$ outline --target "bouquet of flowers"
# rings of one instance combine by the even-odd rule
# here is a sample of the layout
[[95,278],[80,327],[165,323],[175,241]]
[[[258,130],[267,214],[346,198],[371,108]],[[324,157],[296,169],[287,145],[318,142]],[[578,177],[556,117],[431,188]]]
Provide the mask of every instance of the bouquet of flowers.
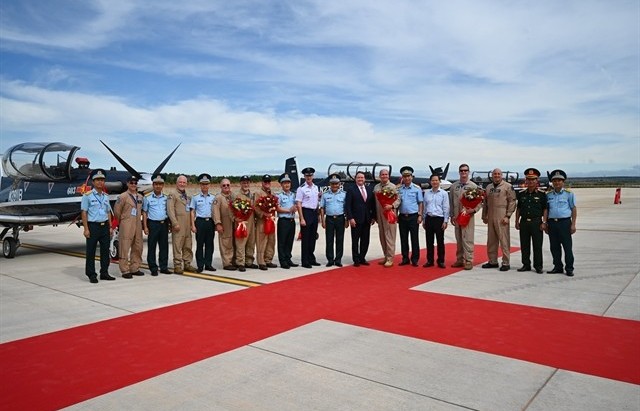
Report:
[[277,209],[278,203],[278,197],[269,194],[258,198],[256,205],[264,214],[264,234],[269,235],[275,233],[275,229],[274,216]]
[[[391,205],[397,200],[398,196],[397,192],[394,188],[384,187],[381,191],[376,193],[376,197],[382,206]],[[387,220],[390,224],[395,224],[397,221],[397,217],[393,209],[384,210],[384,215]]]
[[246,222],[252,215],[254,210],[249,201],[245,199],[240,198],[236,198],[229,203],[229,204],[236,221],[238,224],[233,235],[237,238],[245,238],[248,236],[248,232]]
[[472,215],[468,213],[464,210],[467,208],[472,209],[482,202],[486,194],[485,191],[480,188],[467,189],[460,198],[461,205],[464,207],[458,215],[456,219],[456,224],[462,227],[466,227],[469,223]]

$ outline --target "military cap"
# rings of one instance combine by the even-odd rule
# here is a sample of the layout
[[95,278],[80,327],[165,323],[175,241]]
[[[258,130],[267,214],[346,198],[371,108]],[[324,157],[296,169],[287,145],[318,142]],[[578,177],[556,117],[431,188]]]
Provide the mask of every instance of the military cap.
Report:
[[529,168],[524,171],[525,178],[528,179],[537,179],[542,174],[535,168]]
[[550,178],[552,182],[555,179],[559,179],[566,180],[566,174],[563,170],[557,169],[550,173]]
[[302,170],[303,175],[313,175],[315,173],[315,169],[312,167],[307,167]]
[[92,176],[92,180],[99,179],[104,179],[106,178],[106,174],[104,170],[102,169],[97,169],[93,171]]
[[198,178],[199,183],[210,183],[211,177],[210,175],[206,173],[203,173],[199,175]]
[[250,181],[250,177],[248,175],[244,175],[240,177],[240,182],[245,181]]
[[330,177],[329,182],[332,183],[340,183],[340,179],[338,175],[336,174],[331,174]]
[[280,183],[289,182],[291,182],[291,180],[288,174],[286,173],[282,173],[284,174],[280,175],[279,180]]
[[139,180],[140,179],[136,176],[135,176],[131,175],[133,176],[128,177],[127,182],[138,182]]
[[157,174],[159,175],[155,175],[152,179],[152,183],[163,183],[165,182],[162,176],[163,175]]
[[267,174],[266,174],[262,176],[262,181],[265,182],[271,182],[272,180],[272,179],[271,175]]
[[409,166],[405,166],[400,169],[400,171],[401,175],[405,176],[406,175],[413,175],[414,171],[415,170],[411,167]]

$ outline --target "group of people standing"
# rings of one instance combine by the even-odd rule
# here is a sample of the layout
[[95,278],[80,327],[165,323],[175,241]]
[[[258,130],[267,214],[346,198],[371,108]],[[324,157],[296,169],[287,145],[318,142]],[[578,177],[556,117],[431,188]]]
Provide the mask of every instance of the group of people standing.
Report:
[[[561,169],[550,173],[554,190],[544,193],[538,189],[539,171],[532,167],[525,171],[526,189],[516,194],[511,185],[503,180],[501,169],[492,170],[492,181],[483,192],[483,201],[470,205],[461,201],[462,196],[479,187],[470,179],[469,165],[460,164],[459,177],[448,192],[440,187],[441,175],[435,174],[430,177],[430,188],[423,190],[413,182],[413,167],[401,167],[402,182],[398,185],[391,183],[388,169],[380,169],[376,186],[365,185],[365,173],[360,171],[355,174],[355,183],[343,191],[338,175],[329,176],[329,190],[322,193],[313,181],[315,170],[311,167],[303,168],[304,182],[294,194],[291,190],[291,179],[286,173],[277,178],[282,190],[276,194],[271,191],[272,176],[263,175],[260,190],[252,190],[249,175],[240,177],[240,190],[232,194],[229,179],[220,180],[220,194],[210,194],[211,176],[205,173],[198,176],[200,191],[192,196],[187,193],[187,177],[182,175],[177,178],[176,188],[165,194],[163,176],[152,177],[153,191],[145,196],[137,192],[137,176],[128,178],[128,190],[120,194],[112,210],[104,190],[105,170],[97,169],[92,173],[93,189],[83,196],[81,207],[87,249],[85,273],[93,284],[98,282],[94,259],[97,245],[100,244],[100,280],[116,280],[109,273],[109,242],[112,231],[110,215],[114,215],[119,225],[119,267],[123,278],[145,275],[139,268],[142,262],[143,234],[148,236],[147,263],[152,276],[172,273],[168,266],[168,239],[171,232],[173,251],[173,269],[174,273],[213,271],[214,238],[217,232],[223,270],[267,269],[278,267],[273,261],[277,250],[278,262],[283,269],[299,266],[292,259],[297,214],[300,225],[302,267],[309,268],[320,265],[315,256],[315,247],[319,225],[325,230],[327,267],[343,265],[345,229],[350,228],[353,266],[366,266],[372,225],[378,223],[379,238],[384,257],[378,264],[392,268],[396,249],[396,232],[400,233],[401,265],[418,266],[420,261],[419,226],[424,227],[427,247],[425,267],[445,268],[444,234],[450,222],[454,227],[456,242],[456,258],[451,267],[473,268],[475,214],[482,209],[482,220],[488,227],[487,248],[488,262],[481,267],[510,270],[510,217],[516,212],[516,228],[520,233],[523,266],[517,270],[543,272],[542,251],[543,231],[549,235],[554,268],[547,272],[574,275],[571,236],[576,230],[576,210],[574,194],[563,188],[566,175]],[[254,210],[250,217],[239,220],[232,209],[237,198]],[[266,210],[256,203],[270,197],[277,197],[276,206]],[[195,267],[191,265],[193,261],[193,233],[196,241]],[[264,226],[277,219],[273,231]],[[498,246],[502,253],[502,265],[498,265]],[[241,223],[244,235],[236,235]],[[160,253],[156,262],[156,247]],[[566,255],[562,264],[562,249]]]

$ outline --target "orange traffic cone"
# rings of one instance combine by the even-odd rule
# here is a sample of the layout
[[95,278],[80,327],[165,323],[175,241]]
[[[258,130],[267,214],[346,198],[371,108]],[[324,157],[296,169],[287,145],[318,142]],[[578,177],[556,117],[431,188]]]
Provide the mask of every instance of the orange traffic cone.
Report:
[[614,204],[620,204],[622,203],[621,198],[621,189],[619,186],[616,190],[614,198]]

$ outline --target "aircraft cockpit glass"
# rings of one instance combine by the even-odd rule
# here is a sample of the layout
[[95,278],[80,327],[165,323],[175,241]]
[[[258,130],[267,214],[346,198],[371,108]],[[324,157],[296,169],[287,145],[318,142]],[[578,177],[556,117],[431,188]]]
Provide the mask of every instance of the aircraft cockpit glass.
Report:
[[14,179],[28,179],[36,181],[57,181],[71,178],[71,169],[73,156],[80,147],[59,143],[24,143],[9,148],[2,158],[2,165],[5,175]]
[[352,162],[350,163],[333,163],[329,166],[327,175],[337,174],[342,182],[355,181],[355,176],[357,172],[362,171],[365,175],[365,180],[369,182],[373,182],[378,180],[379,171],[383,169],[388,169],[391,174],[391,165],[379,163],[370,163]]

